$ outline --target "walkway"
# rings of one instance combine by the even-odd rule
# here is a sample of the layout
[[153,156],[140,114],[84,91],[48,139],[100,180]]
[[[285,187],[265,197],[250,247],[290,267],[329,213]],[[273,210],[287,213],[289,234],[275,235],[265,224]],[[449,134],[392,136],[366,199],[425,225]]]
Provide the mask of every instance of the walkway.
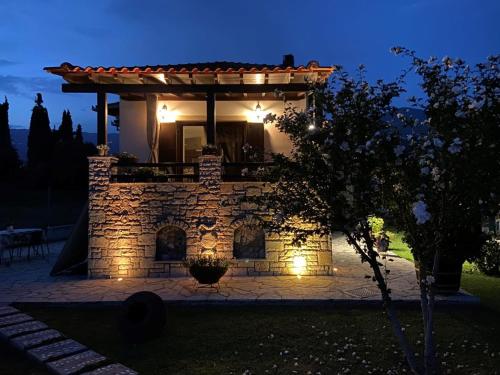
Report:
[[[192,278],[176,278],[164,279],[160,278],[124,279],[106,279],[90,280],[83,277],[68,276],[50,277],[49,272],[62,246],[62,242],[52,246],[52,254],[49,259],[34,259],[29,262],[21,261],[13,263],[10,267],[0,266],[0,304],[16,302],[109,302],[123,301],[134,292],[146,290],[158,293],[165,301],[200,302],[224,301],[235,302],[284,302],[349,301],[380,301],[380,294],[374,283],[364,275],[372,275],[369,266],[361,263],[358,256],[342,237],[334,239],[334,266],[336,270],[334,276],[306,276],[299,278],[292,276],[254,277],[224,277],[220,283],[220,292],[210,288],[198,288]],[[414,301],[419,299],[413,264],[395,256],[390,256],[393,261],[387,262],[390,273],[388,282],[395,300]],[[472,300],[468,294],[460,294],[452,297],[440,298],[449,301],[466,302]]]

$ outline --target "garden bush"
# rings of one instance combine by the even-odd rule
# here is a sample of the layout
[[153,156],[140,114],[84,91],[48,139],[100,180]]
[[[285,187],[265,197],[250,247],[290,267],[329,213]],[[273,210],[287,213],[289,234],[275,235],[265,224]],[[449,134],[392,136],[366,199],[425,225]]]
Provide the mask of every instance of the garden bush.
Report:
[[480,271],[485,274],[491,276],[500,276],[500,242],[497,240],[491,239],[482,246],[480,254],[476,260],[475,259],[475,264]]

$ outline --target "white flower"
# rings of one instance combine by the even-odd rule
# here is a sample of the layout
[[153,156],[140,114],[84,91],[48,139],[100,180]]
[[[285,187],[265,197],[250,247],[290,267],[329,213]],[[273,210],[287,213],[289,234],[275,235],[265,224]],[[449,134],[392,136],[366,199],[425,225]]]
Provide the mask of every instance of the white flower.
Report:
[[462,142],[459,138],[455,138],[451,144],[448,148],[448,150],[451,154],[455,154],[460,152],[462,149],[461,144],[462,146]]
[[405,149],[405,146],[401,145],[399,145],[394,148],[394,152],[396,156],[397,157],[401,156]]
[[349,150],[349,146],[347,142],[345,141],[340,145],[340,149],[343,151],[345,151]]
[[427,222],[431,217],[431,216],[427,210],[427,206],[425,202],[421,200],[419,200],[413,204],[413,207],[412,212],[416,219],[416,223],[419,224],[423,224]]
[[443,141],[439,138],[435,137],[437,138],[433,138],[433,143],[435,147],[441,148],[443,145]]
[[435,282],[435,278],[431,275],[428,275],[425,280],[428,285],[430,285],[434,283]]

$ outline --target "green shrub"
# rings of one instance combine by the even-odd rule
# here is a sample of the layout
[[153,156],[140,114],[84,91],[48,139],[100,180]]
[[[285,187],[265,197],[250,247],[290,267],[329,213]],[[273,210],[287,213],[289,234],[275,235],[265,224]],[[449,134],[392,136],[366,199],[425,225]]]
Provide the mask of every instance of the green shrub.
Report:
[[500,276],[500,242],[496,240],[492,239],[484,244],[481,249],[479,257],[475,260],[475,264],[480,271],[485,274],[491,276]]
[[127,165],[134,164],[138,162],[138,157],[130,153],[125,152],[121,152],[121,153],[116,154],[116,156],[118,159],[118,165]]
[[370,217],[369,217],[368,221],[372,230],[372,235],[376,238],[380,236],[384,233],[384,221],[383,219],[379,217],[372,216]]

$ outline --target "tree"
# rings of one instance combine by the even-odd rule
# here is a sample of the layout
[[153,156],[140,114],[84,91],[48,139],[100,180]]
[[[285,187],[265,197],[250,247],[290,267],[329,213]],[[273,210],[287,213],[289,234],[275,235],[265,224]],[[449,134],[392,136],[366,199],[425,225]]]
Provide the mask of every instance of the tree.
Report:
[[293,234],[296,242],[305,241],[309,235],[330,235],[337,231],[341,231],[359,255],[362,262],[368,263],[373,271],[372,279],[380,289],[384,307],[395,335],[413,373],[419,373],[419,367],[393,306],[387,280],[388,269],[384,268],[379,254],[376,250],[369,220],[372,215],[384,216],[391,186],[395,183],[393,179],[396,160],[394,150],[400,139],[388,120],[397,115],[397,110],[392,104],[392,100],[404,91],[399,82],[386,83],[378,80],[375,85],[370,85],[364,77],[364,67],[360,67],[358,78],[353,78],[338,68],[332,79],[330,86],[317,86],[314,91],[316,109],[303,112],[289,106],[282,116],[269,115],[265,122],[275,122],[277,127],[288,134],[293,144],[291,157],[279,154],[273,156],[274,166],[266,171],[264,177],[273,184],[273,189],[251,200],[271,214],[264,224],[271,232],[285,232]]
[[20,164],[21,164],[19,158],[17,151],[13,146],[11,140],[8,115],[9,105],[6,97],[4,103],[0,104],[0,180],[7,180],[16,175],[19,170]]
[[81,145],[84,143],[83,139],[82,128],[80,124],[78,124],[77,127],[77,129],[75,133],[75,139],[74,137],[75,144],[80,145]]
[[69,144],[72,143],[73,139],[73,125],[72,121],[71,114],[69,110],[65,110],[64,112],[63,110],[62,120],[61,124],[58,130],[58,138],[61,142]]
[[417,57],[414,52],[397,46],[392,51],[410,58],[412,66],[420,78],[424,97],[411,99],[411,103],[425,112],[427,118],[423,123],[410,117],[403,118],[409,127],[425,126],[426,132],[416,132],[398,146],[399,154],[399,167],[395,170],[397,182],[391,212],[399,229],[404,231],[406,240],[419,266],[419,280],[425,341],[425,366],[428,374],[436,371],[433,328],[434,297],[440,281],[439,271],[443,264],[458,267],[459,272],[464,261],[478,255],[487,237],[481,232],[481,217],[493,216],[500,210],[500,152],[498,142],[500,138],[500,56],[494,56],[472,68],[460,59],[453,60],[447,57],[439,61],[434,58],[427,60]]
[[36,168],[45,169],[52,156],[53,141],[48,113],[46,108],[42,104],[43,102],[42,95],[38,92],[35,102],[36,104],[33,109],[30,123],[30,127],[28,137],[28,149],[27,153],[28,157],[28,166],[31,168]]

